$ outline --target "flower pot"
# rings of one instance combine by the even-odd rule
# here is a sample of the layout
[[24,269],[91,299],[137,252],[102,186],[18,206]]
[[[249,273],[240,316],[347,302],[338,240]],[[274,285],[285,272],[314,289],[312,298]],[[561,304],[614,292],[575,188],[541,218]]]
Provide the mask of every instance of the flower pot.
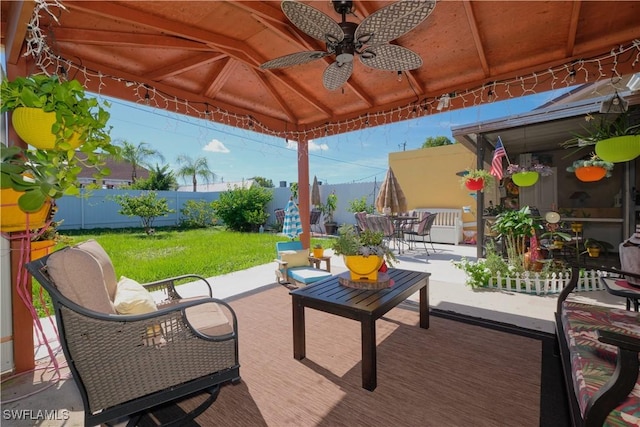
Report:
[[351,280],[357,281],[360,280],[365,280],[376,281],[378,277],[378,271],[382,265],[384,258],[373,255],[369,256],[353,255],[351,256],[344,256],[345,265],[349,269]]
[[596,247],[588,247],[587,250],[589,257],[599,257],[600,252],[600,248]]
[[602,160],[615,163],[626,162],[634,159],[640,155],[640,135],[626,135],[628,136],[623,136],[605,139],[597,142],[595,146],[595,152]]
[[318,258],[322,258],[324,255],[324,249],[322,248],[314,248],[312,249],[313,257]]
[[18,199],[24,192],[17,192],[11,188],[1,189],[0,204],[2,211],[0,218],[0,231],[5,232],[10,232],[25,231],[28,229],[35,229],[42,228],[48,220],[51,207],[51,202],[47,201],[37,212],[27,213],[21,210],[18,205]]
[[520,187],[525,187],[534,185],[538,181],[539,177],[539,173],[534,171],[527,171],[523,172],[518,172],[513,174],[511,178],[514,183]]
[[474,191],[479,191],[483,189],[484,185],[484,179],[482,178],[469,178],[465,181],[465,185],[469,190]]
[[581,181],[586,182],[591,182],[598,181],[605,177],[607,172],[605,168],[597,166],[586,166],[575,169],[575,173],[576,177]]
[[572,222],[571,227],[572,232],[577,233],[581,233],[583,229],[583,224],[581,223],[573,223]]
[[[50,150],[55,148],[56,136],[51,130],[52,126],[56,120],[56,116],[55,112],[45,112],[40,108],[18,107],[12,112],[12,123],[15,130],[22,140],[36,148],[46,150]],[[74,136],[68,141],[71,149],[75,149],[81,145],[80,134],[74,132]]]
[[31,261],[41,258],[51,253],[56,244],[55,240],[43,240],[39,241],[31,242],[30,246],[31,248],[30,257]]

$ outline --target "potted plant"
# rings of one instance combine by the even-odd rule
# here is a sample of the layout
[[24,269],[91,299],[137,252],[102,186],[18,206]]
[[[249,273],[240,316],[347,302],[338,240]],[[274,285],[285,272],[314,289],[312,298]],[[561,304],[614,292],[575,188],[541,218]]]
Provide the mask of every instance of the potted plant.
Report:
[[314,259],[315,258],[322,258],[324,255],[324,249],[322,245],[323,244],[317,243],[313,246],[312,251]]
[[62,224],[63,220],[59,221],[50,221],[48,225],[39,230],[33,230],[30,245],[31,253],[30,257],[31,261],[35,260],[49,254],[58,243],[69,244],[73,241],[69,236],[63,236],[58,233],[57,228]]
[[569,172],[574,172],[576,176],[580,181],[587,182],[594,182],[610,176],[614,167],[614,163],[605,161],[600,158],[593,152],[592,155],[587,159],[581,159],[574,161],[572,165],[565,169]]
[[549,166],[538,163],[535,163],[530,166],[526,166],[510,163],[507,168],[507,175],[511,176],[513,183],[520,187],[533,186],[538,180],[540,175],[544,176],[548,176],[552,174],[552,170]]
[[483,169],[467,169],[463,175],[460,180],[461,185],[464,185],[468,190],[473,191],[480,191],[482,192],[485,188],[488,189],[492,187],[495,181],[495,177],[487,171]]
[[524,270],[524,261],[523,256],[526,250],[526,240],[534,235],[535,231],[542,228],[542,225],[538,223],[532,215],[529,206],[525,206],[518,210],[510,210],[502,212],[497,216],[492,228],[496,232],[502,237],[506,250],[508,260],[510,265],[517,266]]
[[595,146],[595,152],[602,160],[613,163],[624,162],[632,160],[640,155],[640,123],[631,124],[631,114],[632,108],[618,115],[612,121],[609,115],[602,114],[597,121],[593,116],[589,114],[585,116],[585,120],[590,124],[584,128],[584,133],[576,134],[570,139],[561,144],[564,148],[576,148],[576,152],[586,147]]
[[395,256],[388,246],[384,241],[382,233],[370,230],[366,230],[358,234],[352,224],[345,224],[340,227],[338,237],[333,243],[332,247],[336,255],[343,255],[345,264],[350,271],[352,280],[369,280],[373,281],[377,280],[378,271],[382,266],[384,261],[389,266],[393,266],[393,262],[397,260]]
[[[53,135],[43,145],[38,144],[51,135],[36,134],[36,140],[28,141],[35,148],[25,149],[16,146],[2,147],[2,189],[10,188],[23,193],[18,200],[19,207],[26,212],[33,212],[41,209],[47,200],[58,198],[65,194],[79,194],[78,175],[81,171],[81,164],[94,168],[96,177],[103,177],[111,172],[103,166],[105,155],[116,156],[119,147],[112,145],[106,123],[110,115],[99,104],[95,98],[87,97],[82,86],[76,81],[60,81],[57,76],[34,75],[29,77],[19,77],[11,81],[4,79],[0,85],[0,113],[12,111],[14,126],[17,130],[22,122],[26,122],[28,130],[36,126],[36,122],[28,118],[34,109],[46,114],[50,124],[45,126],[45,133]],[[30,135],[24,134],[23,138],[28,139]],[[27,113],[22,112],[26,107]]]
[[333,218],[333,215],[337,207],[338,198],[334,191],[327,196],[327,200],[325,204],[320,208],[325,216],[325,227],[326,233],[331,235],[336,233],[337,225]]
[[589,257],[599,257],[600,253],[604,251],[604,252],[608,252],[609,249],[613,249],[613,247],[610,243],[592,238],[587,238],[584,243],[586,251],[582,253],[587,253]]

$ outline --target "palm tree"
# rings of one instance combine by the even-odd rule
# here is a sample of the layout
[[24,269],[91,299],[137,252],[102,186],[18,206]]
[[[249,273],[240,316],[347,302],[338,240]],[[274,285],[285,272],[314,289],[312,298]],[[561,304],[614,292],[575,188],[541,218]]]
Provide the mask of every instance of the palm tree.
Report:
[[204,179],[208,185],[209,180],[215,180],[215,174],[210,170],[206,157],[199,157],[194,160],[190,157],[186,155],[179,155],[176,160],[180,167],[176,172],[176,176],[183,178],[191,177],[193,185],[193,192],[197,192],[197,178],[198,176]]
[[130,163],[132,167],[132,182],[135,182],[137,178],[137,169],[141,166],[151,168],[149,161],[152,158],[157,158],[164,162],[164,158],[161,153],[156,150],[149,147],[149,144],[141,141],[137,146],[125,140],[123,140],[119,142],[121,148],[120,158]]

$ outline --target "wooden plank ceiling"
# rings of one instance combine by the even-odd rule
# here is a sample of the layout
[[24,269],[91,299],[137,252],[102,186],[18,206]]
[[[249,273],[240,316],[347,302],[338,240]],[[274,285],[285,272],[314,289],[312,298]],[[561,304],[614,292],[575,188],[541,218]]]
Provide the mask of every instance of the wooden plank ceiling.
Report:
[[[368,68],[356,60],[352,77],[340,90],[329,91],[322,86],[322,73],[334,59],[330,57],[285,69],[261,70],[260,64],[276,57],[307,50],[325,50],[325,44],[306,35],[289,22],[276,1],[64,1],[65,10],[51,7],[57,22],[46,11],[40,11],[40,27],[49,48],[39,56],[50,73],[64,68],[69,76],[83,81],[90,90],[123,99],[148,104],[273,135],[303,139],[350,131],[437,112],[437,105],[443,93],[452,95],[448,108],[459,108],[499,99],[561,87],[572,82],[594,81],[639,71],[640,1],[439,1],[431,15],[415,29],[392,42],[417,52],[425,62],[421,68],[401,74]],[[40,71],[30,55],[24,68],[10,68],[25,60],[27,27],[35,2],[2,1],[2,41],[5,46],[10,75],[18,70]],[[392,1],[355,1],[355,15],[347,16],[355,24]],[[341,20],[329,1],[305,1],[337,21]]]

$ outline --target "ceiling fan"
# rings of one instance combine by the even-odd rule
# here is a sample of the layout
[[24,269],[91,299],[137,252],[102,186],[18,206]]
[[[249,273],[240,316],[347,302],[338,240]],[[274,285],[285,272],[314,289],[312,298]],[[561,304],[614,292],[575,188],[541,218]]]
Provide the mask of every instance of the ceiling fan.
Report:
[[423,62],[420,56],[410,49],[388,43],[410,31],[418,25],[431,13],[435,6],[435,0],[402,0],[378,10],[364,19],[359,25],[346,20],[346,15],[353,12],[353,1],[332,0],[334,10],[342,16],[342,22],[338,23],[321,11],[298,1],[282,0],[281,7],[284,13],[295,26],[310,36],[326,43],[326,51],[303,51],[276,58],[262,64],[259,68],[266,69],[283,68],[307,63],[331,55],[335,55],[335,61],[326,68],[323,75],[323,85],[329,90],[335,90],[342,86],[352,74],[354,55],[358,57],[363,64],[372,68],[399,72],[419,68]]

